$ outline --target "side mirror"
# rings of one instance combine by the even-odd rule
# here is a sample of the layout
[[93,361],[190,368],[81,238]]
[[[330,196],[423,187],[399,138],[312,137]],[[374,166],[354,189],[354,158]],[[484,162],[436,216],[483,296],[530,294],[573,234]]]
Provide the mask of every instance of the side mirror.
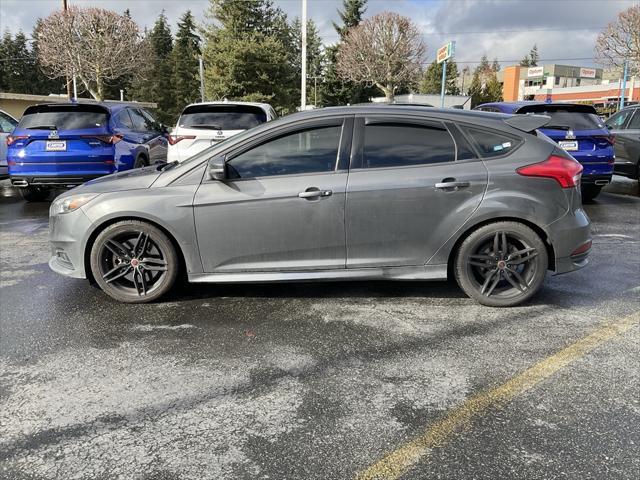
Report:
[[223,181],[227,178],[226,161],[224,156],[216,156],[208,160],[208,171],[210,179],[214,180]]

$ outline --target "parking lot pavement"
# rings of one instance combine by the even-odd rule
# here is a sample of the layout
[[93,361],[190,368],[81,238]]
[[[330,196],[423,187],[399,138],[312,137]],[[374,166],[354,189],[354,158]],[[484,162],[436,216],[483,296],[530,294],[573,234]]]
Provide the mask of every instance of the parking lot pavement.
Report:
[[533,302],[519,308],[493,309],[477,305],[450,283],[397,283],[377,282],[267,285],[184,285],[165,301],[148,305],[121,305],[84,282],[57,276],[47,268],[47,204],[25,204],[7,185],[0,189],[0,473],[2,479],[335,479],[352,478],[497,479],[631,479],[640,476],[640,316],[640,204],[636,182],[619,179],[586,208],[594,224],[594,247],[589,268],[548,280]]

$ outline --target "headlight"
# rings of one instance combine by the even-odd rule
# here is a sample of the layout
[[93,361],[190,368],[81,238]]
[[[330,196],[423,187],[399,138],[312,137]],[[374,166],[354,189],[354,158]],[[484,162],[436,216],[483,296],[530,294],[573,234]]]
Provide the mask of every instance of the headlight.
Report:
[[53,202],[50,208],[50,215],[65,214],[76,210],[86,204],[99,195],[100,194],[78,194],[61,198]]

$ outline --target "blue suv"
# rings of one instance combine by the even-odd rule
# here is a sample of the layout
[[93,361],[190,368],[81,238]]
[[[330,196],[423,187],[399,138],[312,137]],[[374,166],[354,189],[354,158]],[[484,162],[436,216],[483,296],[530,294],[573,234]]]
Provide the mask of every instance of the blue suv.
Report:
[[49,196],[49,189],[79,185],[94,178],[166,160],[167,150],[166,129],[154,119],[148,111],[133,104],[85,103],[37,104],[26,109],[19,123],[7,140],[8,149],[7,154],[9,175],[13,185],[19,187],[23,198],[28,201],[43,201]]
[[602,187],[610,182],[612,177],[615,159],[614,148],[615,137],[609,132],[604,123],[598,116],[594,107],[590,105],[562,103],[547,103],[530,101],[520,102],[499,102],[482,104],[474,109],[476,110],[514,114],[538,114],[550,116],[552,120],[539,131],[549,137],[582,164],[583,168],[581,184],[582,196],[584,200],[591,200],[599,194]]

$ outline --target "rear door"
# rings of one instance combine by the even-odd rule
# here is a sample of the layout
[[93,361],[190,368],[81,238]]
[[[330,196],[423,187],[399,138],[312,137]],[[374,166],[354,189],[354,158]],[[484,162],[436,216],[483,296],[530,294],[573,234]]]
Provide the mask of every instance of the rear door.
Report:
[[0,166],[3,169],[0,171],[0,175],[3,175],[7,173],[6,169],[7,165],[7,148],[6,139],[13,130],[17,124],[17,121],[8,115],[7,116],[4,112],[0,112]]
[[638,162],[640,159],[640,108],[633,109],[629,108],[621,111],[614,115],[606,121],[606,125],[615,136],[615,152],[616,156],[615,165],[615,172],[621,174],[633,177],[638,174]]
[[482,161],[476,158],[454,127],[437,120],[426,120],[420,117],[368,115],[357,117],[351,168],[347,188],[346,221],[347,249],[347,268],[422,265],[463,225],[480,203],[487,185],[487,171]]
[[160,126],[147,112],[140,109],[132,108],[129,112],[133,122],[134,131],[138,137],[138,141],[146,146],[147,153],[149,157],[148,160],[151,164],[166,159],[166,141],[160,131]]
[[183,161],[205,149],[243,131],[264,123],[268,120],[266,112],[261,107],[250,105],[216,104],[197,104],[186,107],[179,119],[178,124],[173,134],[173,139],[181,139],[175,144],[178,160]]

